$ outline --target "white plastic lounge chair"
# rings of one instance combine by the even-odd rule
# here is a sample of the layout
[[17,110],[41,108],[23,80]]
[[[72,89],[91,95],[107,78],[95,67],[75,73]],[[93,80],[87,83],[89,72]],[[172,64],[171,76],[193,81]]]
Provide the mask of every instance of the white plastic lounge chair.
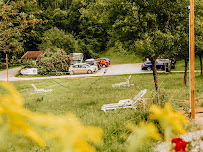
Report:
[[134,86],[134,84],[130,84],[130,81],[129,83],[131,76],[131,74],[126,81],[127,82],[122,82],[118,84],[112,84],[112,87],[116,87],[125,86],[131,87],[129,86]]
[[[35,85],[33,84],[31,85],[34,87],[35,91],[35,93],[45,93],[43,92],[47,93],[45,92],[51,92],[53,89],[46,90],[42,89],[37,89]],[[33,94],[32,92],[31,94]]]
[[101,111],[102,109],[105,113],[107,110],[114,110],[122,108],[134,108],[134,109],[136,108],[135,105],[137,102],[141,100],[141,99],[147,91],[147,89],[143,89],[145,90],[141,90],[131,101],[131,99],[127,99],[121,100],[117,103],[105,104],[101,107]]

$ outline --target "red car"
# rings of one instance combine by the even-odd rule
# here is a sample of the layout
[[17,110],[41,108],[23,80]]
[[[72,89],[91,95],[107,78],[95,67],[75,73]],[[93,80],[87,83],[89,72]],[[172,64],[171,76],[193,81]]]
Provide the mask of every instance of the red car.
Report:
[[101,66],[104,67],[108,67],[110,64],[110,60],[106,58],[97,58],[99,59],[95,59],[95,61],[99,61]]

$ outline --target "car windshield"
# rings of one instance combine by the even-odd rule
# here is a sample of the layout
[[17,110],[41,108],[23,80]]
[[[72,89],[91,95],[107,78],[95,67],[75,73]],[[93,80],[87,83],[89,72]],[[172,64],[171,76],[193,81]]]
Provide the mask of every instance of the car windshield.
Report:
[[151,62],[149,61],[145,61],[145,64],[151,64]]
[[90,65],[88,64],[84,65],[87,67],[90,67]]

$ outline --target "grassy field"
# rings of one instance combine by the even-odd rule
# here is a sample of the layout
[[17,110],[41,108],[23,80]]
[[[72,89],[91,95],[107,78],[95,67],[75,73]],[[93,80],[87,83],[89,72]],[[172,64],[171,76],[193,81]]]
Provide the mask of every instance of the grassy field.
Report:
[[[97,82],[98,77],[63,79],[55,79],[55,81],[50,79],[46,80],[25,81],[11,82],[17,89],[23,97],[25,101],[24,107],[34,112],[47,113],[52,113],[56,115],[63,115],[68,112],[74,113],[81,121],[85,125],[97,126],[103,129],[105,133],[103,143],[102,145],[96,147],[97,151],[102,152],[122,152],[126,150],[124,145],[129,133],[125,127],[125,122],[132,121],[136,123],[143,119],[147,119],[149,112],[148,108],[155,100],[155,89],[152,74],[140,74],[136,75],[132,75],[130,82],[131,83],[135,84],[135,86],[128,87],[112,88],[112,84],[122,82],[130,75],[112,76],[104,76]],[[189,109],[189,103],[184,101],[189,99],[189,88],[183,84],[183,73],[175,73],[171,74],[159,74],[159,81],[161,90],[161,94],[160,96],[161,102],[170,102],[173,107],[177,110],[184,109]],[[144,97],[144,101],[137,104],[138,106],[137,110],[127,109],[122,109],[114,111],[109,111],[105,113],[99,109],[104,104],[117,102],[122,99],[132,99],[141,89],[146,89],[148,90]],[[198,99],[198,104],[202,106],[203,92],[203,78],[197,72],[196,78],[195,95]],[[30,84],[35,84],[36,88],[53,89],[53,91],[48,93],[34,94],[29,94],[35,90]],[[141,151],[150,151],[147,146]],[[30,144],[35,148],[31,149],[37,149],[34,144]],[[45,149],[39,151],[50,151]],[[67,87],[60,86],[59,83]],[[96,81],[96,84],[90,85]],[[4,91],[0,88],[0,92]]]
[[116,52],[113,51],[113,48],[110,49],[106,52],[102,54],[100,54],[100,57],[105,57],[110,59],[112,65],[113,64],[121,64],[136,63],[142,63],[144,61],[144,57],[143,59],[138,56],[135,56],[137,55],[133,52],[128,52],[124,53]]
[[[185,67],[185,63],[184,62],[186,61],[182,60],[178,60],[180,61],[177,61],[175,66],[176,66],[174,70],[172,71],[184,71]],[[196,57],[195,60],[195,70],[200,70],[200,62],[198,57]],[[188,66],[188,71],[189,69],[189,64]]]

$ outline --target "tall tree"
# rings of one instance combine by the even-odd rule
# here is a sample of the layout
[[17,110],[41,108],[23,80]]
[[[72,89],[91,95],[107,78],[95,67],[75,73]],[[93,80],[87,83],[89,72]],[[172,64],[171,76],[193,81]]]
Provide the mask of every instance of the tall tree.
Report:
[[202,63],[203,49],[203,4],[202,0],[196,0],[195,3],[195,47],[196,53],[199,57],[200,61],[200,65],[201,75],[203,75],[203,67]]
[[33,33],[33,31],[29,33],[25,33],[25,29],[35,25],[35,24],[40,22],[42,20],[37,20],[34,15],[36,13],[34,12],[28,12],[28,13],[23,11],[23,7],[25,7],[25,5],[32,5],[35,3],[31,1],[29,1],[25,2],[21,0],[20,1],[16,0],[17,1],[7,1],[7,3],[2,3],[0,7],[0,15],[1,19],[0,26],[1,35],[0,44],[1,42],[0,49],[3,51],[8,53],[9,52],[19,52],[23,50],[23,45],[25,41],[24,39],[23,41],[23,36],[27,36]]

